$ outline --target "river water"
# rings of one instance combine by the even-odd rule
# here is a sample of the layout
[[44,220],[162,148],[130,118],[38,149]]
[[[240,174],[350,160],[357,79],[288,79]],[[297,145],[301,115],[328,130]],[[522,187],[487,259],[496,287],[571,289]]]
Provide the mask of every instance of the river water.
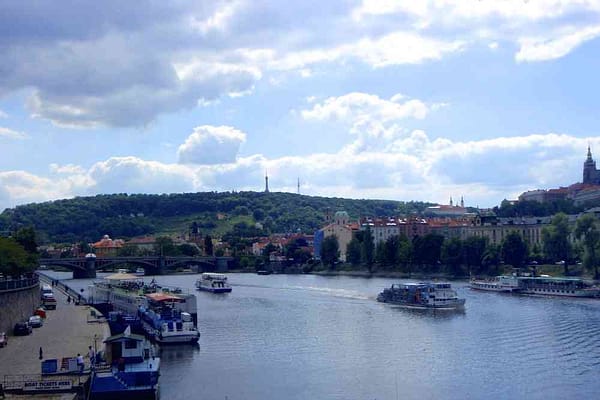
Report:
[[[404,309],[376,302],[377,293],[398,280],[374,278],[328,277],[308,275],[280,275],[228,274],[233,293],[221,295],[197,291],[200,337],[199,345],[161,348],[162,363],[160,383],[162,400],[205,399],[253,400],[276,399],[535,399],[600,398],[600,300],[531,297],[471,291],[464,282],[453,283],[460,297],[466,298],[465,312]],[[173,275],[156,277],[159,283],[193,290],[197,275]],[[76,288],[86,288],[88,280],[64,282]],[[56,273],[62,278],[71,274]]]

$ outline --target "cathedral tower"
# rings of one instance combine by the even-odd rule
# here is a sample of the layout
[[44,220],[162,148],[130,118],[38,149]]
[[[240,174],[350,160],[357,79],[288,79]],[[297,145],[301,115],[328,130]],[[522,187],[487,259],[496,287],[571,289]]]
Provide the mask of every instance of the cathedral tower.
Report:
[[590,146],[588,145],[587,157],[584,163],[583,170],[583,184],[598,184],[598,172],[596,169],[596,163],[592,157]]

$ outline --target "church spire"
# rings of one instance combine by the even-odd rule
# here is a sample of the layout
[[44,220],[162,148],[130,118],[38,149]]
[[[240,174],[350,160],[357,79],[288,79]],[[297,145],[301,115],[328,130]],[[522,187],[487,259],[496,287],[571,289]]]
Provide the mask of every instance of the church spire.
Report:
[[265,171],[265,193],[269,193],[268,178],[268,174],[266,170]]
[[592,159],[591,148],[589,144],[588,143],[587,159],[587,161],[592,161]]
[[453,206],[453,200],[451,196],[450,199],[449,205],[452,206]]
[[460,203],[460,207],[463,208],[464,208],[464,200],[463,196],[461,196]]

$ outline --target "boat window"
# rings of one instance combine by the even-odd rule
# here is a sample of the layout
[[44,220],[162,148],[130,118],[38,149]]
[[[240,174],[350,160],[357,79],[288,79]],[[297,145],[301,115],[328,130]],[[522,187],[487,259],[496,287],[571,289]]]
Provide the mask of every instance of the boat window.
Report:
[[137,348],[137,341],[133,340],[128,340],[126,341],[125,342],[125,349],[133,349]]

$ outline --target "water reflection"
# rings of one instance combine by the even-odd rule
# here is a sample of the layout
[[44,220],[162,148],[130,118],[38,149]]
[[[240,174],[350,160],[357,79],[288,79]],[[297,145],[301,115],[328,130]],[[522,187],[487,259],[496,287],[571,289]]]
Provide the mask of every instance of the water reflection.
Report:
[[163,363],[167,363],[176,361],[178,362],[186,360],[192,360],[196,354],[200,353],[201,347],[197,342],[193,344],[183,344],[171,345],[159,346],[159,355]]
[[447,309],[416,308],[414,308],[396,305],[385,305],[389,308],[395,312],[400,312],[408,316],[413,317],[418,317],[440,319],[440,320],[453,318],[457,316],[465,316],[466,312],[465,308]]

